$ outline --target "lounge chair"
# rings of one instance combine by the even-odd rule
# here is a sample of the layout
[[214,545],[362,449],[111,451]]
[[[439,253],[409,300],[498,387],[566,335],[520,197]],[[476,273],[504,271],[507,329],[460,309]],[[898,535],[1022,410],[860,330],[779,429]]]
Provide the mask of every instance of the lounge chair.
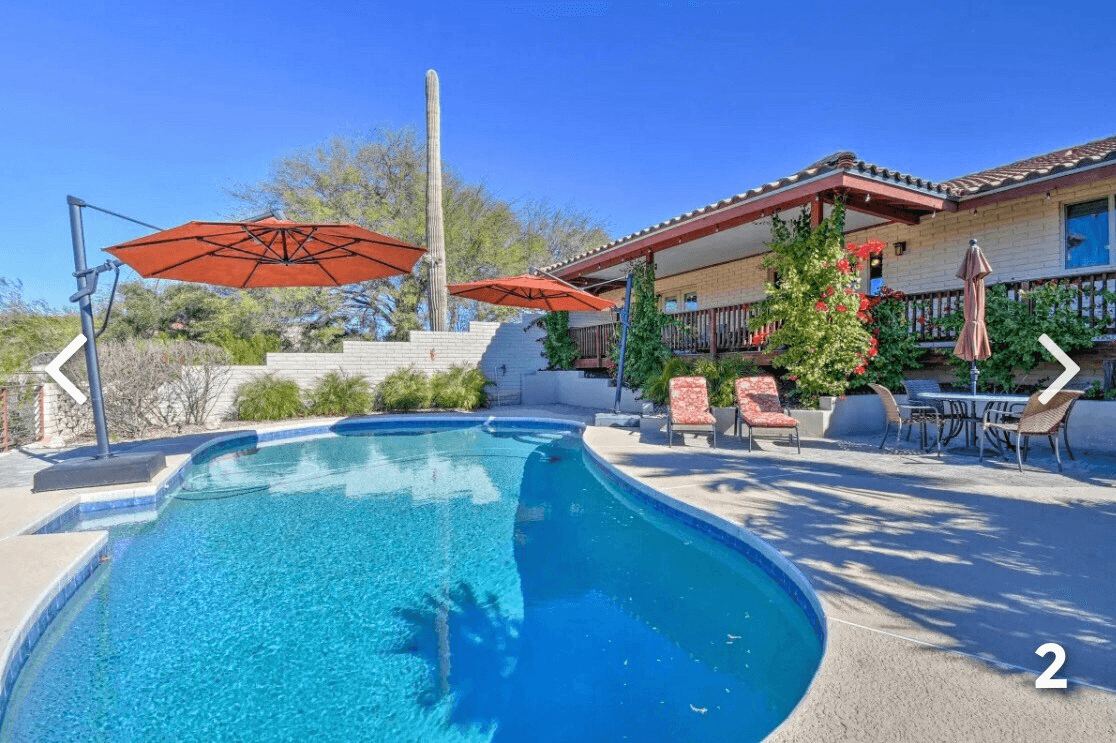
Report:
[[735,432],[742,441],[743,436],[742,431],[743,426],[748,426],[748,449],[752,452],[753,428],[765,428],[794,429],[798,453],[802,453],[798,420],[786,414],[785,410],[780,401],[775,379],[769,375],[735,379]]
[[682,434],[687,432],[712,434],[712,447],[716,448],[716,422],[709,405],[706,381],[704,377],[674,377],[669,382],[669,403],[667,423],[668,447],[672,446],[674,432]]
[[[1046,405],[1040,402],[1039,397],[1042,393],[1033,394],[1022,412],[1012,414],[1007,411],[991,409],[986,411],[983,422],[983,429],[1016,434],[1015,446],[1020,473],[1031,435],[1046,436],[1055,454],[1059,472],[1063,470],[1058,443],[1059,428],[1065,430],[1065,424],[1072,406],[1084,393],[1079,390],[1063,390],[1053,395]],[[1005,415],[1018,415],[1018,420],[1003,420],[996,422],[991,419],[998,416],[1002,419]],[[983,460],[985,437],[981,435],[980,448],[980,459]],[[1068,448],[1068,432],[1066,432],[1067,450]]]
[[[927,443],[926,424],[931,423],[936,426],[937,434],[937,456],[941,457],[942,431],[942,419],[934,407],[929,405],[901,405],[897,403],[889,389],[881,385],[869,383],[869,387],[873,389],[880,398],[884,408],[886,419],[885,431],[879,448],[883,450],[891,425],[897,425],[896,447],[898,447],[902,434],[903,424],[912,426],[916,423],[921,424],[921,440],[923,444],[923,450],[928,449]],[[902,410],[907,409],[905,417]]]

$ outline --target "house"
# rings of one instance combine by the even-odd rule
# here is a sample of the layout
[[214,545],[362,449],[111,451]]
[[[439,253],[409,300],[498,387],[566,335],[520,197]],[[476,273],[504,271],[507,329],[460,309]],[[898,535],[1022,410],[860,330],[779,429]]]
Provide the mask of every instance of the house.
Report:
[[[860,160],[853,152],[837,152],[793,174],[673,218],[543,269],[547,273],[622,300],[620,287],[631,260],[653,261],[657,268],[656,286],[664,311],[677,315],[683,330],[668,338],[677,353],[760,352],[751,341],[755,304],[764,299],[764,283],[772,277],[763,266],[773,213],[789,219],[807,208],[815,225],[842,198],[847,210],[845,230],[848,241],[882,240],[889,248],[863,271],[862,290],[873,294],[885,285],[909,295],[911,331],[928,348],[952,347],[952,341],[933,321],[960,304],[963,284],[954,276],[971,237],[978,239],[994,270],[987,283],[1005,283],[1015,293],[1037,280],[1072,277],[1085,289],[1079,311],[1095,319],[1099,345],[1078,362],[1098,377],[1105,359],[1113,358],[1116,308],[1095,297],[1100,289],[1116,290],[1116,135],[946,181],[936,182]],[[571,318],[572,333],[581,351],[580,368],[607,366],[607,341],[613,316],[579,312]]]

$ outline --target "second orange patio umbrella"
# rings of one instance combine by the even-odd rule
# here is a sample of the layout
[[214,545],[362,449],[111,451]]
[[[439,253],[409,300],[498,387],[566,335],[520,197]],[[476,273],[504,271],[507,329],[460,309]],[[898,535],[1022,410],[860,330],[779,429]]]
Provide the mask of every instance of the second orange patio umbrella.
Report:
[[556,280],[538,276],[523,275],[515,277],[493,279],[448,285],[449,294],[468,299],[472,299],[495,305],[519,307],[552,311],[599,311],[616,307],[616,302],[586,292]]

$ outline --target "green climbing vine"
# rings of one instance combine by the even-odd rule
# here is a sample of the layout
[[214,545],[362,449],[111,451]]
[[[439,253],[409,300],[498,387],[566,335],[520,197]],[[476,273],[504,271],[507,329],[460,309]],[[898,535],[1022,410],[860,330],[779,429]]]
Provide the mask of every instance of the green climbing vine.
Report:
[[[639,388],[658,378],[662,373],[664,364],[672,355],[669,347],[663,340],[663,331],[671,323],[671,319],[659,309],[655,288],[655,264],[641,262],[632,265],[633,282],[632,303],[630,310],[624,376],[624,384],[630,388]],[[613,343],[612,356],[614,363],[619,362],[619,329]]]
[[543,316],[541,323],[546,332],[546,336],[542,339],[543,345],[543,352],[548,361],[550,369],[568,370],[573,368],[578,355],[578,349],[574,341],[569,334],[569,313],[565,311],[549,312]]

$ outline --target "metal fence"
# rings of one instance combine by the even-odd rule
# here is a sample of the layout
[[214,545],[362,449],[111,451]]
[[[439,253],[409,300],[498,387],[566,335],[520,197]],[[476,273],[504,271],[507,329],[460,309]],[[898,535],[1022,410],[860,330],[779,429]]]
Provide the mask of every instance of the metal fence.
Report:
[[44,435],[44,388],[42,384],[17,384],[0,387],[0,408],[2,408],[2,422],[0,422],[0,451],[7,451],[14,447],[41,440]]

